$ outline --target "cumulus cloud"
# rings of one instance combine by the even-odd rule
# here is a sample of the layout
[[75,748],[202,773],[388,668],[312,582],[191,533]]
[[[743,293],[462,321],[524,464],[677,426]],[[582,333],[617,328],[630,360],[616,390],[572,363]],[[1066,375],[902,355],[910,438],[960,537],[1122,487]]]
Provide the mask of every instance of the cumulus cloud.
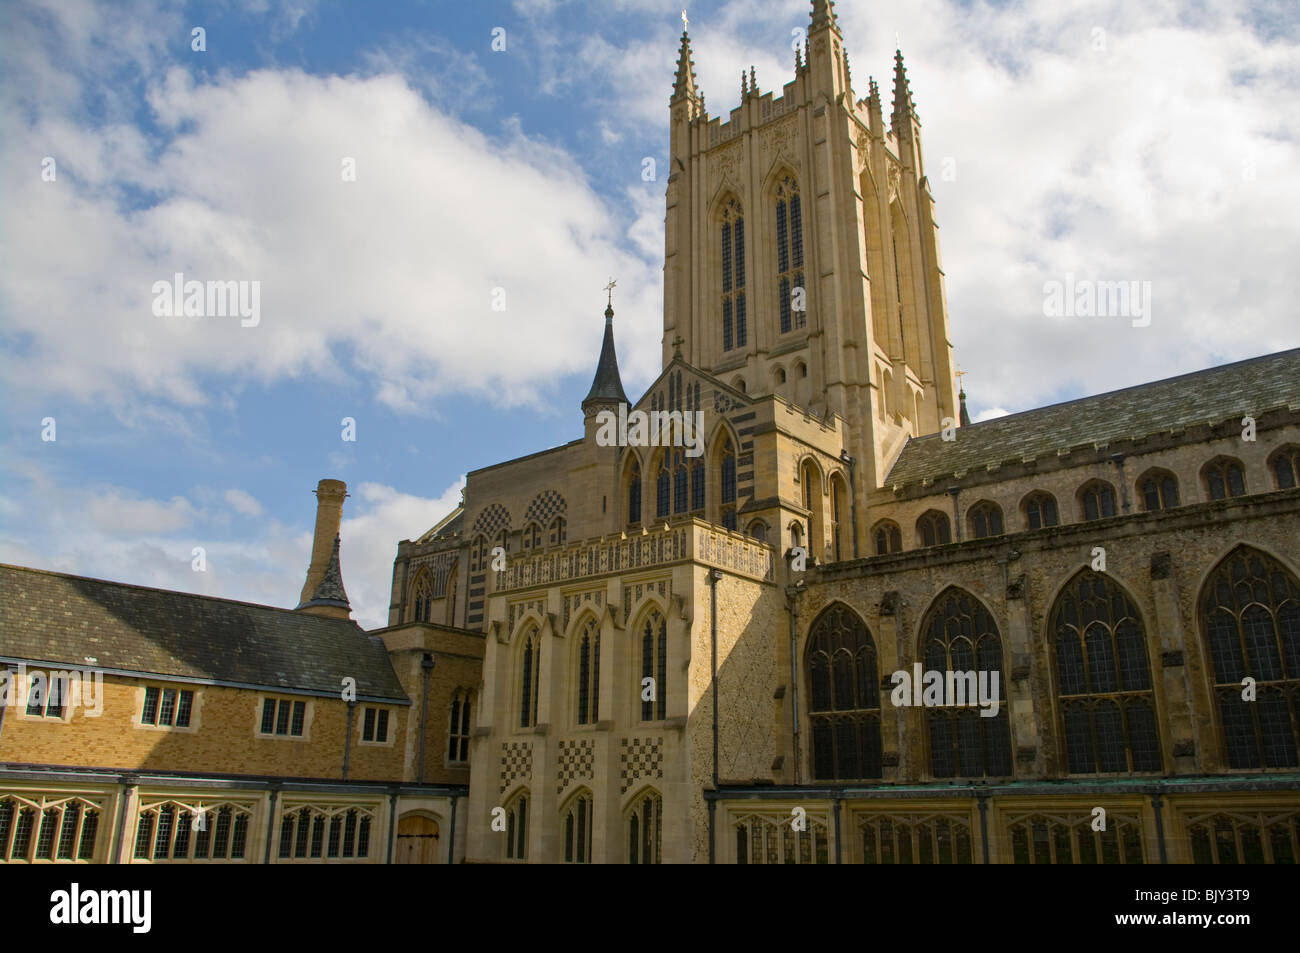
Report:
[[246,491],[235,488],[226,491],[223,498],[235,511],[243,515],[256,517],[262,514],[263,508],[256,498]]

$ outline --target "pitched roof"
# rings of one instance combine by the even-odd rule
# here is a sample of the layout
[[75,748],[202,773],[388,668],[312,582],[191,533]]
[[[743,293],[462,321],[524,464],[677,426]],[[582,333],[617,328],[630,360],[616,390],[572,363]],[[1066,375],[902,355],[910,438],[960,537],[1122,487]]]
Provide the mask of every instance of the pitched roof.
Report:
[[1209,422],[1218,423],[1237,414],[1258,414],[1281,407],[1300,409],[1300,349],[1294,349],[960,427],[954,441],[943,441],[939,433],[908,440],[884,482],[889,487],[942,478],[996,464],[1034,459],[1063,449],[1140,437]]
[[410,702],[395,674],[384,646],[349,619],[335,619],[279,608],[0,564],[0,657],[102,669],[338,696],[344,676],[355,678],[358,699]]

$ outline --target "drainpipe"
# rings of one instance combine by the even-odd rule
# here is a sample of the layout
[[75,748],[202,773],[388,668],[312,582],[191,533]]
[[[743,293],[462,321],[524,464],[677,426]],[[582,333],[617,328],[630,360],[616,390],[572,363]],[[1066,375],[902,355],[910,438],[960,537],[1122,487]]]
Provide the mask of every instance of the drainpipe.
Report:
[[425,652],[421,664],[423,672],[422,699],[420,717],[420,730],[418,754],[417,783],[423,783],[425,759],[429,679],[435,665],[435,659],[431,653]]
[[842,861],[841,842],[841,800],[837,793],[833,800],[834,827],[835,835],[835,862],[838,866]]
[[263,864],[271,864],[272,843],[275,837],[276,819],[276,807],[279,790],[278,784],[271,787],[268,811],[268,819]]
[[1126,514],[1131,511],[1131,506],[1129,498],[1127,483],[1123,464],[1125,457],[1123,453],[1115,453],[1110,458],[1115,465],[1118,471],[1121,491],[1122,511]]
[[[715,792],[719,786],[719,736],[717,634],[717,584],[723,574],[719,569],[710,569],[708,576],[711,596],[710,615],[712,682],[712,742],[713,746],[712,785]],[[716,812],[715,801],[710,799],[708,803],[709,819],[709,864],[715,863],[715,836],[716,832],[715,817]]]
[[396,835],[396,811],[397,793],[395,790],[390,793],[390,820],[386,864],[391,865]]
[[342,780],[347,780],[348,776],[350,760],[350,748],[355,714],[356,702],[350,700],[347,704],[347,728],[345,738],[344,754],[342,768]]
[[786,587],[787,610],[790,618],[789,632],[791,659],[791,708],[792,738],[794,765],[794,784],[801,785],[801,752],[799,722],[797,657],[798,623],[797,598],[806,589],[803,581]]
[[448,865],[455,862],[456,813],[459,797],[453,795],[451,806],[451,814],[448,861]]
[[959,513],[958,498],[960,491],[960,487],[954,486],[949,488],[947,492],[952,496],[955,534],[955,540],[960,543],[963,540],[962,525]]
[[1160,863],[1164,865],[1168,863],[1164,832],[1162,816],[1162,799],[1158,790],[1152,796],[1152,804],[1154,812]]
[[980,825],[983,859],[983,863],[989,864],[989,849],[987,815],[988,806],[986,793],[981,792],[977,794],[980,817]]
[[858,521],[855,469],[856,459],[845,451],[841,452],[841,460],[849,466],[851,495],[850,493],[852,537],[852,551],[854,560],[859,559]]
[[116,849],[112,863],[117,865],[122,863],[122,856],[125,843],[125,835],[128,813],[133,797],[133,791],[138,782],[138,778],[134,775],[126,774],[121,776],[120,782],[122,786],[121,808],[119,818]]

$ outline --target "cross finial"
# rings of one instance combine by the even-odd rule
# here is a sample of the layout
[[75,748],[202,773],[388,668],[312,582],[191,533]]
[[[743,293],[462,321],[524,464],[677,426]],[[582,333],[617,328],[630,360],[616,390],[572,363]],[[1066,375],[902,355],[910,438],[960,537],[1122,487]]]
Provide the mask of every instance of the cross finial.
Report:
[[955,373],[955,375],[958,379],[959,389],[963,386],[961,378],[965,376],[967,372],[964,371],[959,368]]
[[896,49],[901,49],[901,31],[896,31],[895,38],[896,36]]
[[607,304],[612,308],[612,290],[616,285],[616,281],[611,277],[610,282],[606,285],[604,290],[607,290],[608,296]]
[[684,33],[688,27],[689,21],[687,16],[687,12],[684,8],[681,12],[681,20],[682,18]]

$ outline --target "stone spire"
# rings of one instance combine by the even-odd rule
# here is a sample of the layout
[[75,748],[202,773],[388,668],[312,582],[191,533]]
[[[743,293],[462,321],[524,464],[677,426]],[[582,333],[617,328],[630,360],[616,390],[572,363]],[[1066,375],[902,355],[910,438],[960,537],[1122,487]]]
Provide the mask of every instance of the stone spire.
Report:
[[677,68],[672,97],[670,101],[670,106],[682,101],[693,102],[702,102],[702,97],[699,93],[688,33],[684,27],[682,35]]
[[342,507],[347,494],[347,485],[341,480],[321,479],[315,492],[318,500],[311,558],[306,578],[300,594],[300,606],[305,605],[312,600],[331,561],[331,545],[334,545],[335,553],[333,558],[337,560],[337,545],[335,541],[339,534]]
[[870,127],[874,135],[881,135],[883,128],[882,107],[879,88],[873,77],[869,77],[869,94],[867,98]]
[[337,534],[333,542],[332,552],[324,572],[310,600],[299,605],[297,609],[331,617],[346,618],[350,615],[350,603],[343,585],[339,560],[340,538]]
[[919,118],[916,113],[912,97],[901,50],[896,50],[895,64],[893,112],[891,118],[891,129],[897,130],[908,120]]
[[960,422],[960,426],[964,427],[971,425],[971,420],[967,409],[966,400],[966,396],[964,389],[959,392],[960,410],[959,414]]
[[603,341],[596,372],[590,391],[582,403],[583,410],[601,405],[616,405],[620,403],[630,403],[622,387],[615,347],[612,324],[614,312],[612,308],[612,292],[611,299],[605,311],[605,328]]

